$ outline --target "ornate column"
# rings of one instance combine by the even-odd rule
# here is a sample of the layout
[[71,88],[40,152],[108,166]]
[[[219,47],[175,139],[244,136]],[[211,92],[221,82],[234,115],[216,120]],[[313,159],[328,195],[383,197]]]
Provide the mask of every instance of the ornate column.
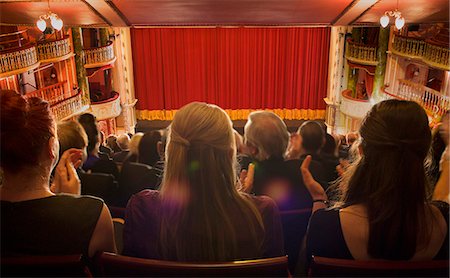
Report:
[[377,103],[381,98],[381,89],[384,85],[385,73],[386,67],[387,53],[389,40],[390,30],[389,28],[380,28],[378,42],[377,59],[378,63],[376,67],[374,80],[372,97]]
[[117,120],[117,124],[119,128],[126,132],[133,132],[136,124],[135,105],[137,101],[135,97],[133,67],[131,45],[130,28],[114,28],[115,38],[115,48],[117,60],[116,59],[116,64],[112,71],[112,74],[115,90],[119,92],[121,100],[122,109],[122,113]]
[[86,72],[84,67],[83,54],[83,44],[82,29],[78,27],[71,28],[72,32],[73,46],[75,54],[76,74],[78,83],[78,87],[79,87],[82,93],[82,99],[83,105],[89,105],[90,101],[88,81],[86,76]]
[[[356,97],[356,84],[358,80],[358,74],[359,70],[354,68],[349,68],[348,77],[347,89],[353,90],[352,91],[354,96]],[[360,42],[361,38],[361,28],[358,27],[357,29],[356,27],[352,29],[352,38],[354,42]]]
[[107,28],[99,28],[100,45],[103,46],[105,46],[109,40],[109,33]]

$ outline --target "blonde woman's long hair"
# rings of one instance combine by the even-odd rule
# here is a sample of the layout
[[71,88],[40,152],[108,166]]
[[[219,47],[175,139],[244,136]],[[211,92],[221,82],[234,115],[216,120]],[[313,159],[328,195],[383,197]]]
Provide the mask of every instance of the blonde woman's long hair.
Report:
[[[163,258],[181,261],[223,261],[237,259],[237,243],[238,233],[249,233],[254,245],[261,249],[263,240],[260,235],[264,229],[260,213],[246,195],[239,193],[236,187],[237,179],[235,169],[236,153],[231,121],[226,113],[218,106],[204,103],[194,102],[183,107],[176,113],[170,128],[166,153],[166,163],[161,192],[162,207],[160,239],[160,251]],[[238,228],[232,223],[236,214],[230,215],[230,207],[235,212],[239,212],[238,216],[243,217],[248,226]]]

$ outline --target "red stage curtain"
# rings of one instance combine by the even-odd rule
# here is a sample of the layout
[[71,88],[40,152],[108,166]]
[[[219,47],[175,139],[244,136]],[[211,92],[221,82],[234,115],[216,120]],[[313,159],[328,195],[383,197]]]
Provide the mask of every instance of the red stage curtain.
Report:
[[324,110],[326,105],[322,99],[326,96],[328,73],[328,59],[330,35],[330,27],[313,28],[241,28],[131,28],[131,36],[136,98],[138,98],[137,110],[175,110],[192,101],[203,101],[216,104],[225,109],[237,110],[242,109],[299,109]]

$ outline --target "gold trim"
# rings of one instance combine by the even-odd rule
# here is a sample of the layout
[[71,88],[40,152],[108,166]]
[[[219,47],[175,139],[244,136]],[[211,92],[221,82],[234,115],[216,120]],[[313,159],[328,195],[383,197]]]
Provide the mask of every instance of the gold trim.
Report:
[[[321,120],[325,119],[326,110],[322,110],[302,109],[240,109],[236,110],[226,109],[225,110],[232,120],[246,120],[251,112],[261,110],[273,112],[279,116],[283,119],[288,120]],[[177,110],[136,110],[136,115],[139,120],[172,120]]]
[[75,54],[73,53],[68,53],[68,54],[61,56],[48,59],[40,60],[38,60],[42,63],[50,63],[63,61],[75,56]]

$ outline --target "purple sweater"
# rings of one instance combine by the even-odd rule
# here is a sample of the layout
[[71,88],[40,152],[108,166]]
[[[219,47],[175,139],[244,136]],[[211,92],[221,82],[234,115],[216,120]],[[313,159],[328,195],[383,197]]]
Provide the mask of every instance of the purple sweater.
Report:
[[[162,258],[158,251],[158,241],[160,232],[161,212],[162,206],[160,196],[158,191],[150,190],[144,190],[134,196],[129,200],[126,211],[124,234],[124,255],[136,257],[156,259],[168,259]],[[232,219],[237,231],[243,231],[237,235],[238,249],[236,260],[245,259],[265,258],[285,255],[283,244],[283,235],[279,212],[277,207],[273,200],[265,196],[256,196],[246,195],[254,204],[261,214],[264,226],[264,231],[261,230],[258,236],[262,241],[262,248],[255,248],[252,244],[252,239],[250,234],[246,232],[245,227],[249,225],[243,221],[245,220],[237,209],[228,209],[233,216]],[[186,233],[186,236],[195,241],[195,235]]]

